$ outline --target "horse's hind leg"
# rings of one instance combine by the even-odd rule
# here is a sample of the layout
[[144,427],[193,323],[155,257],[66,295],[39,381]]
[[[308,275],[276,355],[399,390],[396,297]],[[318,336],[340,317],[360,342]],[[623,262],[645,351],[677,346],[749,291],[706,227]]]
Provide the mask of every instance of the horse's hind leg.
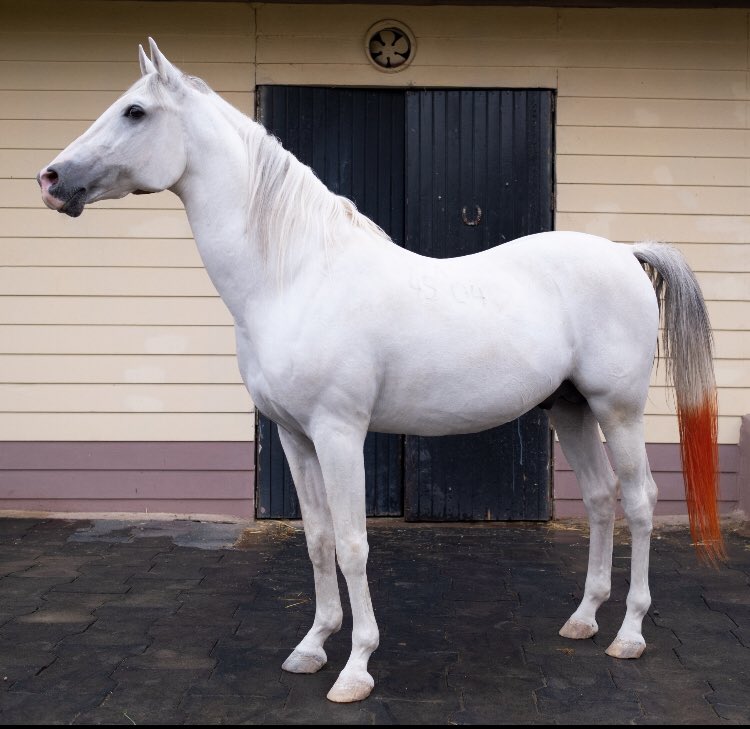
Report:
[[642,409],[621,405],[617,406],[592,400],[590,404],[598,419],[607,440],[614,469],[619,481],[623,506],[632,537],[631,578],[625,619],[615,639],[606,652],[611,656],[621,658],[637,658],[643,653],[646,644],[642,634],[642,622],[651,602],[648,580],[650,537],[652,531],[654,506],[656,502],[657,489],[651,474],[646,453]]
[[288,460],[300,503],[309,556],[313,564],[316,599],[316,610],[313,625],[303,639],[283,664],[283,670],[295,673],[314,673],[325,665],[327,658],[323,645],[326,639],[340,628],[342,621],[342,612],[336,570],[335,543],[333,525],[319,463],[312,442],[302,435],[293,434],[280,427],[279,432],[281,442]]
[[579,606],[560,631],[561,636],[573,639],[584,639],[592,636],[599,630],[595,616],[601,604],[610,597],[614,518],[616,495],[616,480],[600,438],[596,420],[587,403],[575,404],[559,399],[550,411],[564,454],[576,474],[582,493],[590,524],[589,562],[583,598]]

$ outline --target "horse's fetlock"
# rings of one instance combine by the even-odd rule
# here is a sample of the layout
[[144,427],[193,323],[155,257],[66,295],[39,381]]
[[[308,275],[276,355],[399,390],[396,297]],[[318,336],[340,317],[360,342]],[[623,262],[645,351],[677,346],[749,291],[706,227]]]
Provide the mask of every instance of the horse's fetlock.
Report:
[[353,643],[363,650],[366,653],[372,653],[379,647],[379,632],[376,626],[356,630],[353,634]]
[[596,590],[592,594],[592,598],[601,603],[605,602],[610,599],[611,594],[611,590],[607,588],[601,588]]
[[339,605],[338,607],[328,610],[325,615],[318,614],[316,617],[317,626],[325,633],[329,635],[338,631],[341,627],[343,620],[343,610]]
[[647,613],[651,605],[651,597],[649,591],[644,594],[634,595],[629,595],[626,601],[628,611],[641,616]]
[[611,582],[603,578],[593,578],[589,576],[586,581],[585,588],[585,598],[587,598],[597,605],[597,606],[609,599],[611,590]]

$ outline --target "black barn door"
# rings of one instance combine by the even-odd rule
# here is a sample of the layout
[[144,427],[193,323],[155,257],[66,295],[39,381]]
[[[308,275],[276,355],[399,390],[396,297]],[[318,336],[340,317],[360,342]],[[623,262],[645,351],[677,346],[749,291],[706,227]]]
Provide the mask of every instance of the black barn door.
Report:
[[[517,237],[552,229],[552,92],[539,90],[427,90],[407,93],[406,247],[424,255],[441,258],[473,254]],[[447,521],[470,520],[542,520],[550,518],[550,464],[551,432],[546,414],[537,407],[518,420],[478,434],[432,438],[407,436],[405,440],[405,515],[408,520]]]
[[[354,201],[360,211],[376,222],[400,245],[404,239],[405,100],[403,91],[266,86],[260,88],[259,109],[261,122],[303,163],[310,166],[329,189]],[[258,414],[256,466],[257,470],[256,515],[260,518],[295,518],[300,516],[295,490],[278,435],[278,427],[262,414]],[[402,436],[370,433],[365,442],[366,492],[367,512],[369,516],[397,516],[403,514],[403,440]]]
[[[333,190],[354,200],[359,209],[385,229],[397,243],[428,256],[445,257],[473,253],[523,235],[552,229],[552,92],[536,90],[436,90],[328,89],[305,87],[259,87],[260,121]],[[549,519],[551,434],[545,413],[536,409],[517,421],[476,435],[429,438],[369,434],[365,449],[368,515],[404,515],[409,520]],[[275,425],[259,413],[257,433],[257,517],[295,518],[300,512]]]

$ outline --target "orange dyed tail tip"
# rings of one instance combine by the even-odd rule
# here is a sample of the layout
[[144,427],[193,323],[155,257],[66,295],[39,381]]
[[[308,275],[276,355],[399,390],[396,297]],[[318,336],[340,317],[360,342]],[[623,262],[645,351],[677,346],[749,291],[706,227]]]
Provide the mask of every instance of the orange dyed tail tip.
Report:
[[678,403],[678,416],[686,497],[692,538],[700,560],[716,566],[727,558],[720,528],[718,509],[718,480],[717,405],[715,391],[706,396],[698,406],[686,406]]

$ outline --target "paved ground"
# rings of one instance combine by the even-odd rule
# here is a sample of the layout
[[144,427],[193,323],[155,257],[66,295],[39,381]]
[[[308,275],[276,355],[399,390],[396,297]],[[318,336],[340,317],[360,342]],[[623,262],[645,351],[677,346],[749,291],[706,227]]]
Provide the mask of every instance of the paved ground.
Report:
[[315,676],[292,676],[279,670],[283,659],[309,626],[313,612],[311,570],[300,531],[274,524],[243,535],[239,549],[229,547],[241,533],[236,525],[133,523],[0,519],[0,723],[437,723],[748,723],[750,717],[750,532],[738,530],[729,537],[730,567],[717,572],[697,566],[685,530],[660,532],[654,540],[652,578],[654,605],[644,625],[649,648],[639,661],[620,662],[603,654],[623,617],[627,572],[626,534],[618,533],[613,600],[600,610],[600,637],[572,643],[556,636],[582,591],[587,547],[585,531],[541,526],[409,526],[396,522],[371,528],[370,578],[382,644],[370,663],[377,689],[366,702],[344,706],[327,703],[325,695],[346,660],[350,623],[328,642],[329,665]]

